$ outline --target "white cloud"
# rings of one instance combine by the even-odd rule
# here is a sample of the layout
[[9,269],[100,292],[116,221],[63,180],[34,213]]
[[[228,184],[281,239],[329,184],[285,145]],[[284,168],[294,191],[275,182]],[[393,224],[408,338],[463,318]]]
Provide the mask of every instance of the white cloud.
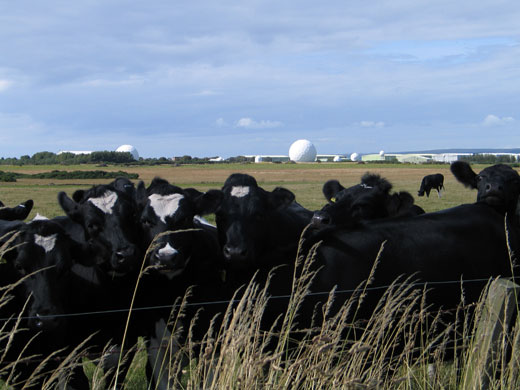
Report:
[[228,125],[226,121],[225,122],[224,118],[218,118],[215,122],[216,126],[219,127],[224,127]]
[[378,122],[372,121],[361,121],[360,124],[363,127],[377,128],[381,128],[385,126],[385,123],[381,121],[376,121]]
[[236,126],[237,127],[250,128],[255,129],[259,129],[274,128],[282,126],[282,122],[266,120],[256,121],[250,118],[242,118],[237,121]]
[[0,79],[0,92],[2,92],[8,89],[12,84],[12,82],[8,80]]
[[513,122],[516,120],[512,117],[499,117],[495,115],[491,114],[488,114],[482,123],[486,126],[496,126],[508,124]]

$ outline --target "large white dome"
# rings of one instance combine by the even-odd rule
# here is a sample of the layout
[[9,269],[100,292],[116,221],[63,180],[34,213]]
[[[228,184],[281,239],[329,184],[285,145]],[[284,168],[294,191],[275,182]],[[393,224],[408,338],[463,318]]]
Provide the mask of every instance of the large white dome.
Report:
[[289,152],[289,156],[290,160],[297,162],[313,162],[316,160],[317,152],[315,147],[310,141],[303,139],[294,142],[290,147]]
[[131,153],[135,160],[137,160],[139,159],[139,155],[137,150],[134,146],[125,144],[120,146],[116,149],[116,152],[127,152]]

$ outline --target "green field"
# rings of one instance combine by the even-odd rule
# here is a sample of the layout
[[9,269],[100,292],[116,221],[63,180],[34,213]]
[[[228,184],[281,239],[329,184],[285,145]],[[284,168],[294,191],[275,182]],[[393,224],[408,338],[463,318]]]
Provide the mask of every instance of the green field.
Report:
[[[346,187],[359,183],[361,176],[366,172],[377,173],[386,178],[392,183],[394,191],[407,191],[414,195],[417,204],[429,212],[476,201],[476,193],[457,182],[449,170],[449,165],[373,164],[333,163],[281,164],[264,163],[260,164],[239,164],[187,165],[175,167],[170,165],[145,167],[136,165],[99,167],[94,165],[62,166],[2,166],[2,170],[6,172],[38,173],[56,170],[88,170],[123,171],[139,174],[139,178],[147,184],[155,177],[161,177],[180,187],[193,187],[203,191],[212,188],[220,188],[229,175],[236,172],[247,173],[255,177],[261,186],[269,190],[277,186],[282,186],[294,192],[299,203],[312,210],[321,208],[325,203],[321,190],[324,183],[330,179],[337,179]],[[10,207],[30,198],[36,202],[29,219],[37,213],[51,217],[63,214],[56,200],[59,191],[64,191],[71,195],[76,189],[86,189],[93,185],[107,183],[111,180],[59,180],[31,179],[23,178],[14,183],[0,183],[0,200]],[[429,199],[416,196],[422,177],[432,173],[444,173],[446,190],[440,200],[434,190]],[[484,166],[474,166],[475,171],[480,171]]]

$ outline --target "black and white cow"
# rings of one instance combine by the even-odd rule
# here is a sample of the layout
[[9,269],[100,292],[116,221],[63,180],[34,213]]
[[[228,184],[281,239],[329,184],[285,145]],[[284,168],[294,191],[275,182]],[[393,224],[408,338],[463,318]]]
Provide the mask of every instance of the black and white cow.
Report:
[[418,196],[424,196],[425,193],[428,198],[431,191],[433,189],[437,190],[438,195],[439,199],[442,195],[442,191],[444,188],[444,176],[439,173],[435,174],[432,174],[424,176],[421,182],[420,188],[418,192]]
[[412,195],[405,191],[390,194],[392,187],[390,182],[376,174],[366,173],[361,179],[361,183],[351,187],[345,188],[336,180],[328,180],[323,187],[323,193],[329,203],[320,210],[315,212],[311,221],[314,227],[335,226],[354,226],[361,221],[390,217],[419,215],[425,212],[415,204]]
[[469,164],[463,161],[456,161],[451,164],[450,168],[456,179],[467,187],[477,190],[477,202],[482,202],[487,204],[494,208],[501,213],[507,213],[511,215],[517,212],[517,205],[520,192],[520,177],[517,171],[505,164],[498,164],[485,168],[478,174],[474,172]]
[[[51,377],[52,372],[82,340],[76,340],[77,328],[70,323],[69,315],[77,303],[75,299],[76,285],[72,270],[76,264],[90,265],[91,255],[86,246],[71,239],[57,223],[49,220],[39,220],[19,226],[7,252],[3,256],[7,262],[1,265],[3,277],[8,274],[12,283],[17,279],[18,286],[14,291],[14,306],[10,303],[10,310],[15,310],[11,315],[17,316],[18,312],[22,312],[22,320],[13,339],[9,342],[4,362],[15,361],[21,355],[21,363],[13,366],[10,378],[16,378],[13,387],[41,389],[43,383]],[[89,384],[81,366],[76,366],[67,385],[61,384],[65,389],[89,389]],[[53,359],[47,361],[43,372],[50,372],[29,385],[27,381],[39,366],[50,354],[55,354]],[[60,382],[67,381],[63,377]]]
[[211,190],[205,195],[201,192],[192,188],[183,189],[177,186],[171,184],[166,180],[159,178],[154,178],[146,190],[143,182],[140,182],[137,188],[137,201],[141,210],[140,215],[140,221],[142,228],[145,241],[145,248],[149,245],[157,234],[170,230],[202,227],[198,217],[208,213],[205,211],[213,207],[207,201],[214,202],[213,198],[218,200],[218,193],[216,194]]
[[[148,268],[142,280],[141,291],[154,292],[154,294],[139,295],[139,304],[145,306],[163,306],[164,308],[145,313],[148,325],[144,334],[148,344],[148,355],[147,374],[153,388],[160,389],[171,389],[175,380],[175,375],[167,374],[170,366],[168,357],[177,351],[179,344],[186,344],[188,330],[191,329],[192,344],[198,346],[206,334],[213,319],[217,331],[224,312],[228,303],[216,304],[217,301],[224,302],[229,297],[224,280],[223,259],[216,233],[207,228],[202,228],[170,231],[157,235],[148,253],[147,262]],[[181,318],[175,321],[177,329],[173,330],[168,320],[173,312],[173,305],[180,302],[190,288],[188,303]],[[206,302],[216,302],[211,305]],[[192,352],[197,356],[197,350]]]
[[33,205],[33,200],[30,199],[12,208],[6,207],[4,205],[1,201],[0,204],[0,220],[12,221],[17,220],[23,220],[27,218],[32,209]]
[[[134,272],[139,269],[142,262],[142,256],[141,247],[142,237],[137,218],[138,212],[137,205],[134,199],[110,185],[97,185],[88,190],[79,190],[73,193],[73,199],[69,198],[64,191],[58,194],[58,202],[70,220],[82,226],[84,234],[84,240],[95,247],[107,271],[115,275],[123,275],[129,272]],[[63,224],[69,224],[64,219]]]
[[[300,236],[305,227],[309,223],[313,213],[295,202],[295,196],[291,191],[278,187],[271,191],[259,187],[254,177],[246,174],[235,173],[229,176],[220,192],[220,201],[215,203],[219,207],[214,208],[219,239],[223,252],[229,289],[233,291],[237,288],[246,284],[256,275],[256,281],[263,284],[276,267],[275,273],[270,280],[269,290],[272,295],[283,295],[291,291],[293,273]],[[277,300],[269,303],[263,315],[263,327],[268,330],[275,319],[284,312],[287,306],[287,300]]]

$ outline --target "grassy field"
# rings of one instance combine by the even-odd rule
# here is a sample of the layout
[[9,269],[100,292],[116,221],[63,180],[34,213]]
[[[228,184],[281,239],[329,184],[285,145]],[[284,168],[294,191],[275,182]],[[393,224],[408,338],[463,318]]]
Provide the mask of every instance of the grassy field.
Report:
[[[376,173],[388,179],[394,186],[393,191],[408,191],[416,198],[416,203],[428,212],[472,202],[476,199],[476,193],[457,182],[449,170],[449,165],[368,164],[342,163],[274,164],[268,162],[259,164],[227,164],[180,166],[176,167],[168,166],[113,166],[101,167],[93,165],[63,166],[2,166],[1,170],[8,172],[39,173],[54,170],[88,170],[123,171],[139,174],[139,179],[148,185],[154,177],[161,177],[181,187],[193,187],[203,191],[212,188],[220,188],[230,174],[238,172],[250,174],[255,177],[261,186],[269,190],[277,186],[282,186],[294,192],[298,202],[309,209],[315,210],[320,208],[326,203],[321,190],[324,183],[330,179],[337,179],[346,187],[359,183],[362,175],[366,172]],[[57,202],[58,191],[65,191],[70,195],[77,189],[84,189],[96,184],[106,183],[110,180],[64,180],[20,179],[14,183],[0,183],[0,198],[8,207],[30,198],[36,202],[30,218],[37,213],[51,217],[63,214]],[[416,196],[422,177],[432,173],[444,173],[446,190],[440,200],[434,191],[429,198],[421,198]],[[474,166],[475,171],[480,171],[484,166]]]
[[[264,290],[251,286],[246,292],[240,304],[227,314],[226,328],[204,341],[200,356],[190,356],[190,367],[182,366],[183,388],[194,389],[338,389],[460,389],[473,388],[472,377],[484,369],[475,363],[474,351],[480,340],[473,340],[475,322],[468,325],[460,339],[468,351],[447,365],[443,359],[443,346],[432,347],[438,344],[438,337],[422,332],[424,313],[412,313],[412,306],[420,297],[411,292],[407,286],[397,287],[387,296],[380,312],[373,316],[366,331],[354,342],[347,344],[343,341],[341,331],[350,326],[343,312],[325,321],[317,335],[308,335],[289,356],[283,351],[293,325],[289,320],[283,327],[278,348],[272,353],[267,353],[261,349],[266,336],[259,332],[259,321],[266,299]],[[409,191],[426,211],[434,211],[475,201],[477,193],[456,182],[447,165],[395,165],[342,163],[282,164],[259,164],[168,166],[143,167],[133,166],[3,166],[0,170],[13,172],[36,173],[54,170],[86,170],[125,171],[137,174],[148,185],[154,177],[161,177],[181,187],[192,187],[202,190],[220,188],[229,175],[236,172],[247,173],[255,177],[261,186],[269,190],[281,185],[294,192],[297,200],[304,206],[312,210],[321,208],[325,203],[321,188],[328,179],[337,179],[346,187],[359,183],[361,176],[367,172],[380,174],[392,183],[395,191]],[[107,183],[111,180],[54,180],[20,179],[15,183],[0,183],[0,199],[9,207],[29,198],[36,202],[30,218],[38,213],[51,217],[63,214],[56,201],[59,190],[70,194],[77,189],[85,189],[95,184]],[[489,389],[519,388],[519,359],[505,360],[505,354],[511,352],[504,348],[496,358],[497,371],[504,374],[491,382]],[[446,191],[440,200],[434,191],[429,199],[416,197],[422,177],[432,173],[444,173]],[[142,350],[134,361],[125,389],[138,390],[147,388],[144,370],[146,356]],[[391,361],[397,370],[389,370],[388,351],[396,340],[406,345],[405,353]],[[92,389],[104,389],[97,367],[89,362],[84,369],[92,379]],[[185,363],[179,360],[180,354],[175,354],[167,364],[173,371]],[[517,341],[511,355],[520,356],[516,350],[520,345],[518,328],[509,335]],[[306,287],[302,284],[300,293],[294,294],[292,307],[296,307]],[[423,339],[421,350],[414,349],[418,334]],[[432,375],[427,365],[433,361],[437,369]],[[474,166],[475,171],[480,171],[484,166]],[[347,301],[345,311],[351,306]],[[54,387],[54,383],[49,383],[49,389]]]

